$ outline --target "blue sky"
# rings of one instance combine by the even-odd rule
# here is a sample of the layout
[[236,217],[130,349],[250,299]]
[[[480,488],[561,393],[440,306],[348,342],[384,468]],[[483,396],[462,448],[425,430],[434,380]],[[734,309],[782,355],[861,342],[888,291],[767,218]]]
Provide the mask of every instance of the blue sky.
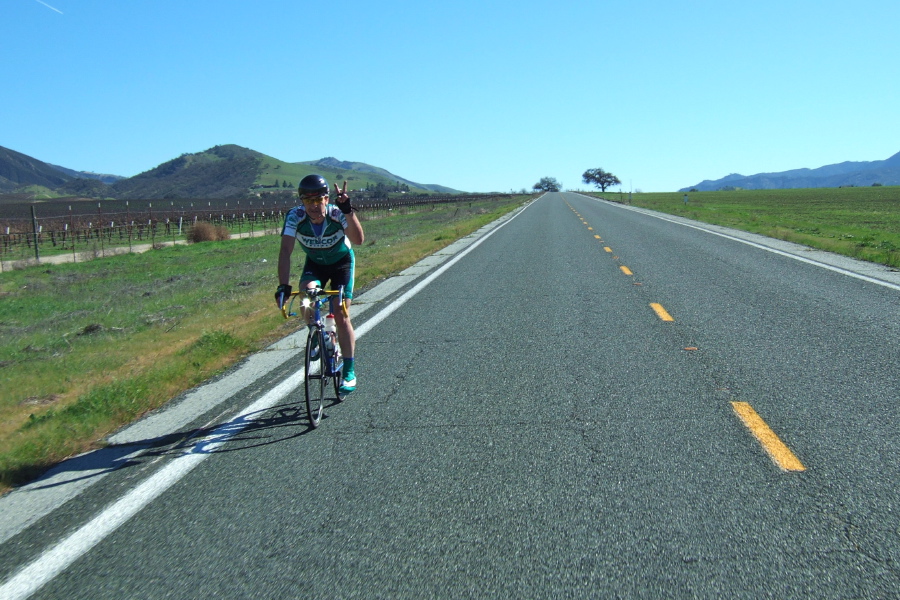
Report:
[[72,169],[132,176],[185,153],[233,142],[289,162],[331,157],[374,164],[410,180],[479,192],[528,189],[543,176],[555,177],[569,189],[585,188],[580,175],[588,168],[602,168],[619,176],[624,190],[669,191],[736,172],[746,175],[851,161],[882,160],[900,151],[900,1],[764,0],[741,4],[720,1],[479,0],[436,3],[408,0],[308,2],[304,1],[108,0],[2,0],[0,7],[0,145]]

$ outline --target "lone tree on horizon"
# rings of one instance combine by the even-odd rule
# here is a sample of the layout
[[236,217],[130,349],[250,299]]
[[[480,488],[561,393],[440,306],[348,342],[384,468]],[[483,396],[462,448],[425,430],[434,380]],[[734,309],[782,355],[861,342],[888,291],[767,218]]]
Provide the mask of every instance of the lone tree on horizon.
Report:
[[600,168],[586,170],[583,175],[583,182],[587,184],[592,184],[599,188],[601,192],[605,192],[606,188],[617,184],[621,184],[621,181],[616,176],[611,173],[609,173]]
[[560,192],[563,185],[554,178],[550,177],[543,177],[540,181],[533,186],[533,190],[548,192]]

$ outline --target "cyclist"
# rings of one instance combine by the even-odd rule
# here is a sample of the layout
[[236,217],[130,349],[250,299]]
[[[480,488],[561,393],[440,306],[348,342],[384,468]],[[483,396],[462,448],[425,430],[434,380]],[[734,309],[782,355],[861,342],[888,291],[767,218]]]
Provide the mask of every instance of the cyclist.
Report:
[[[288,212],[283,226],[278,265],[279,285],[275,294],[276,302],[280,309],[291,292],[290,277],[290,258],[297,241],[306,254],[306,258],[299,284],[302,289],[322,287],[330,280],[332,290],[344,285],[344,296],[348,311],[353,294],[355,259],[352,244],[363,244],[364,232],[346,191],[347,181],[343,182],[343,190],[334,183],[335,203],[329,204],[329,185],[321,175],[312,174],[303,178],[297,188],[302,203]],[[350,393],[356,389],[356,378],[354,366],[355,335],[350,318],[332,306],[339,341],[343,356],[341,393]],[[309,320],[312,315],[309,311],[306,316]]]

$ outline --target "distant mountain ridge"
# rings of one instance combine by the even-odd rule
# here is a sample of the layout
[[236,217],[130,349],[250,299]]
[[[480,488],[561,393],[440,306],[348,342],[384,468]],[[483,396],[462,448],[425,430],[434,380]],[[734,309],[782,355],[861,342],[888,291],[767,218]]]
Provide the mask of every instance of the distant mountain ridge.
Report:
[[103,174],[81,171],[76,171],[60,166],[47,163],[51,167],[73,178],[94,179],[102,182],[106,184],[111,184],[117,181],[125,178],[126,177],[109,174]]
[[314,161],[289,163],[241,146],[231,144],[216,146],[199,153],[187,153],[130,178],[74,170],[50,164],[0,146],[0,193],[31,193],[42,188],[58,194],[97,198],[136,199],[185,199],[194,198],[237,199],[258,197],[263,194],[290,193],[305,175],[316,172],[335,182],[340,178],[346,179],[350,190],[370,189],[407,191],[411,193],[460,193],[452,188],[433,184],[419,184],[393,174],[386,170],[363,163],[343,161],[330,157]]
[[331,169],[346,170],[351,170],[366,173],[371,173],[379,175],[391,180],[399,181],[413,187],[423,188],[429,190],[442,193],[458,193],[458,191],[447,187],[435,184],[419,184],[395,175],[384,169],[372,166],[365,163],[345,161],[341,161],[332,157],[328,157],[315,161],[307,161],[299,164],[304,164],[316,167],[323,167]]
[[874,184],[889,185],[900,185],[900,152],[885,160],[862,162],[844,162],[811,169],[804,168],[775,173],[764,173],[748,176],[733,174],[717,180],[705,180],[695,185],[678,190],[684,192],[695,189],[699,191],[714,191],[728,188],[753,189],[773,189],[863,186],[870,186]]
[[61,186],[73,178],[73,177],[62,172],[52,166],[10,149],[0,147],[0,191],[12,192],[18,188],[31,185],[37,185],[53,189]]

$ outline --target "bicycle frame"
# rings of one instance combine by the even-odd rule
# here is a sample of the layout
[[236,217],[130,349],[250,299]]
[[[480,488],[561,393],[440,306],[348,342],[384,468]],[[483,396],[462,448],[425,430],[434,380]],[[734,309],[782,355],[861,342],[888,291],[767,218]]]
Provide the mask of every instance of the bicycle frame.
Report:
[[[341,401],[340,382],[343,363],[337,336],[326,331],[322,309],[327,300],[329,304],[329,310],[333,310],[335,299],[341,308],[343,315],[348,315],[343,296],[343,286],[337,290],[328,290],[315,287],[293,292],[282,307],[282,313],[285,319],[299,315],[292,310],[294,301],[299,299],[303,313],[307,317],[309,329],[304,357],[305,371],[304,380],[307,408],[311,428],[317,427],[323,415],[324,401],[324,390],[327,380],[331,379],[337,401]],[[325,339],[331,339],[333,343],[327,344]],[[315,363],[318,367],[312,368]]]

